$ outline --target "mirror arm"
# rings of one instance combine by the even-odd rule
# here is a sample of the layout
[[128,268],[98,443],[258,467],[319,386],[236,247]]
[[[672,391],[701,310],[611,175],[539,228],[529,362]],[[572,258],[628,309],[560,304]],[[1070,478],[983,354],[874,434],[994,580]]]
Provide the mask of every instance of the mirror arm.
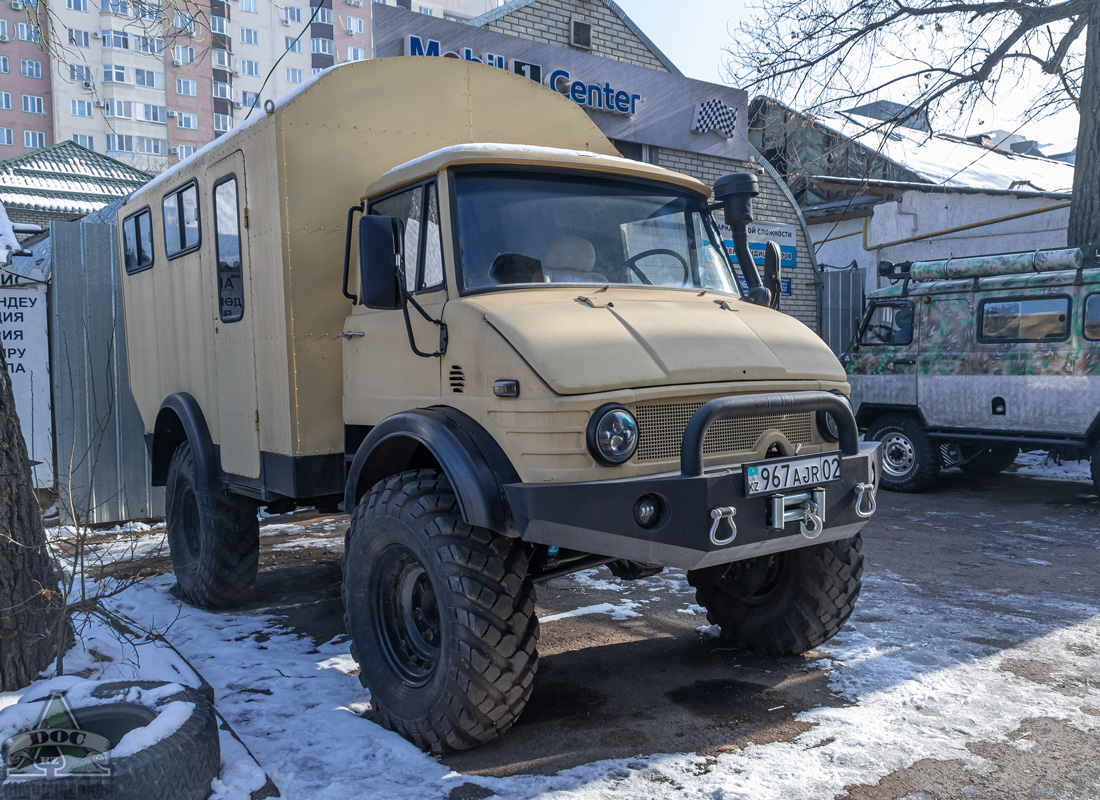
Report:
[[[425,358],[438,358],[446,353],[448,342],[448,334],[446,324],[428,314],[414,297],[408,293],[399,264],[398,269],[398,283],[404,319],[410,346],[415,355]],[[421,351],[416,344],[409,311],[410,303],[419,314],[427,321],[437,326],[439,330],[439,343],[438,348],[435,352],[429,353]]]
[[356,212],[362,214],[365,209],[365,204],[362,200],[359,205],[349,208],[347,220],[347,232],[346,237],[343,270],[342,292],[345,297],[351,299],[354,305],[358,303],[358,297],[348,292],[350,254],[351,250],[352,232],[354,228],[353,219]]

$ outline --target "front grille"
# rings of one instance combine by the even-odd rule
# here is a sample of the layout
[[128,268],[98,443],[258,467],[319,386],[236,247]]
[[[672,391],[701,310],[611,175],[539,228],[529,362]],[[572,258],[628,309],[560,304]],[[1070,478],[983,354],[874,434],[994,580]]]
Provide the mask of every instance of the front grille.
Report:
[[[711,426],[704,440],[703,455],[712,455],[750,451],[764,432],[771,430],[778,430],[793,444],[808,444],[812,438],[812,412],[754,416],[718,421]],[[639,443],[635,458],[639,461],[647,461],[679,458],[683,433],[689,420],[705,401],[694,401],[653,403],[636,406],[635,414],[639,427]]]

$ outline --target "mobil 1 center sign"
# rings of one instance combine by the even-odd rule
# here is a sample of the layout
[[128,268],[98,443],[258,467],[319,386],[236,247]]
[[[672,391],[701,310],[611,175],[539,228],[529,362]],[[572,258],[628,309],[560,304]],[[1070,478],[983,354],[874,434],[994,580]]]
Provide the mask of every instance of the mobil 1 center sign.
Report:
[[531,41],[469,25],[442,20],[378,3],[371,5],[375,57],[404,56],[457,58],[508,71],[551,88],[579,105],[608,138],[708,155],[747,160],[747,96],[744,91],[605,58],[566,47]]

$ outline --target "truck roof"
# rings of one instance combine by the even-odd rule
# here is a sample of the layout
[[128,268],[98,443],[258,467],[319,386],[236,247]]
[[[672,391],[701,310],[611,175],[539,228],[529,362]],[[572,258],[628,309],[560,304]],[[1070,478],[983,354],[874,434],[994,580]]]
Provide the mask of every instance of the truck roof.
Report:
[[587,151],[525,145],[494,143],[467,143],[440,148],[389,170],[367,188],[367,196],[376,196],[406,184],[426,178],[448,167],[464,164],[512,164],[520,166],[555,166],[600,171],[672,183],[708,196],[710,190],[699,180],[648,163]]
[[1069,269],[1039,273],[992,276],[977,278],[965,278],[924,282],[910,282],[900,281],[894,285],[868,292],[868,299],[890,299],[904,297],[995,290],[1028,289],[1077,285],[1079,273],[1081,283],[1087,285],[1100,284],[1100,268]]

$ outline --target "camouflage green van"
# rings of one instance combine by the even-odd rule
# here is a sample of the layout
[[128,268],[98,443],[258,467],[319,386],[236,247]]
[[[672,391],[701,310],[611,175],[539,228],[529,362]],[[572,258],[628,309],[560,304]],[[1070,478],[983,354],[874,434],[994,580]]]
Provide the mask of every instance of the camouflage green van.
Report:
[[848,373],[857,421],[868,438],[883,442],[883,487],[897,491],[917,491],[928,487],[941,469],[956,466],[973,473],[995,474],[1012,464],[1021,449],[1053,450],[1072,458],[1091,458],[1093,479],[1100,488],[1100,263],[1076,249],[894,265],[884,261],[879,273],[894,280],[894,285],[871,293],[857,336],[842,360]]

